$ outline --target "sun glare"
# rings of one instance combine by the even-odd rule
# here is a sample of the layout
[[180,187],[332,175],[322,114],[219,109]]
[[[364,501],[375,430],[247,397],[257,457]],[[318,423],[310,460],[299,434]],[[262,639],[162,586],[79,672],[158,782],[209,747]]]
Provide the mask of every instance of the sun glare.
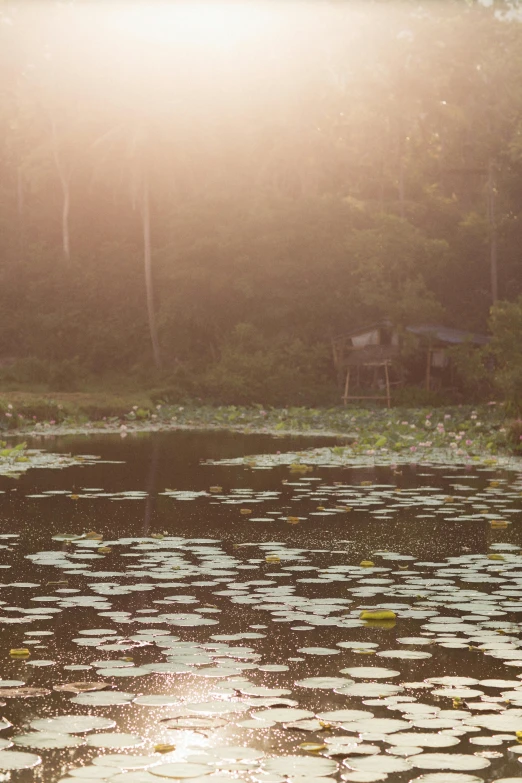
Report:
[[259,36],[266,27],[270,17],[266,6],[262,7],[250,2],[241,3],[233,2],[181,2],[170,4],[160,3],[119,5],[114,9],[113,22],[116,27],[133,37],[152,42],[219,48],[228,48],[248,41]]

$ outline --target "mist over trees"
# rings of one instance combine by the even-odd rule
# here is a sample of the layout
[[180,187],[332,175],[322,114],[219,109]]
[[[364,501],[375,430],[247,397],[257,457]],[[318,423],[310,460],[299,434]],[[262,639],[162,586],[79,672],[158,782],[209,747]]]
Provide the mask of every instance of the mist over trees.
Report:
[[268,376],[287,388],[315,388],[331,373],[330,337],[384,316],[398,324],[439,322],[466,329],[485,331],[490,307],[496,300],[514,300],[522,291],[522,14],[516,3],[455,1],[250,3],[255,24],[234,28],[235,3],[225,7],[221,34],[180,27],[180,34],[148,35],[124,22],[135,10],[134,4],[3,0],[0,13],[0,358],[22,360],[35,379],[66,363],[85,373],[142,372],[144,378],[167,380],[187,394],[210,394],[219,399],[249,401]]

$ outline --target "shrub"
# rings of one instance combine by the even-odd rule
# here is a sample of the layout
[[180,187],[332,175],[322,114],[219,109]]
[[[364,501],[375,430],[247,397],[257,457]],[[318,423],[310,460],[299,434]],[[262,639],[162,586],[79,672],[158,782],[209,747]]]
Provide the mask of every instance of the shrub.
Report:
[[465,397],[467,402],[480,402],[489,399],[495,395],[496,388],[494,375],[492,372],[494,361],[489,345],[481,348],[464,344],[452,348],[449,353],[456,369],[459,385]]
[[510,423],[507,429],[507,440],[509,445],[514,452],[521,454],[522,452],[522,419],[518,418]]
[[429,391],[423,388],[412,386],[406,386],[392,391],[392,403],[394,407],[415,408],[426,408],[447,406],[454,402],[449,392],[443,393],[433,391]]
[[499,302],[491,308],[490,327],[493,336],[489,348],[495,363],[494,382],[496,387],[502,395],[506,402],[508,411],[516,412],[522,410],[522,296],[513,302]]
[[249,324],[239,324],[223,346],[220,357],[205,374],[202,384],[202,393],[217,403],[250,404],[259,402],[270,405],[324,405],[337,401],[339,394],[332,372],[329,350],[325,344],[307,345],[299,339],[287,339],[283,336],[268,340],[254,327]]

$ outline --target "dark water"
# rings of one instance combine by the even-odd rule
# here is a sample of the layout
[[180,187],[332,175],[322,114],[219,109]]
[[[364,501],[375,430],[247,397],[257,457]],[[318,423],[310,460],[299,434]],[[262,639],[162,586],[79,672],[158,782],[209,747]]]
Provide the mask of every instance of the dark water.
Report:
[[[487,624],[500,619],[514,640],[520,629],[518,611],[509,612],[503,602],[497,617],[490,607],[500,605],[497,581],[463,583],[460,574],[437,576],[461,590],[474,589],[491,596],[489,614],[448,608],[442,590],[418,588],[419,595],[386,597],[389,586],[414,577],[435,577],[445,559],[484,555],[492,544],[522,544],[517,521],[504,530],[493,530],[486,520],[460,519],[452,510],[453,501],[481,495],[474,505],[503,506],[505,492],[511,493],[511,508],[517,508],[515,478],[488,470],[475,473],[469,469],[428,467],[319,469],[305,476],[292,476],[287,466],[255,471],[247,466],[205,465],[203,461],[323,445],[316,440],[185,432],[134,436],[65,437],[32,444],[52,451],[95,454],[117,463],[53,470],[32,470],[19,479],[0,478],[2,534],[20,534],[19,539],[5,539],[2,564],[12,566],[0,572],[3,617],[22,617],[28,608],[58,606],[61,610],[47,620],[1,625],[1,678],[44,689],[75,680],[105,680],[96,670],[63,670],[64,665],[89,665],[95,660],[131,657],[137,666],[166,660],[156,644],[111,651],[72,642],[88,629],[112,629],[122,641],[148,629],[164,630],[207,651],[214,635],[264,633],[264,638],[241,638],[224,643],[252,648],[254,658],[229,655],[230,665],[288,665],[288,671],[267,671],[248,667],[237,673],[256,686],[288,689],[296,707],[316,713],[345,708],[369,710],[378,718],[401,718],[404,711],[387,702],[365,705],[366,698],[295,686],[295,682],[308,677],[338,677],[342,667],[380,666],[400,671],[400,677],[382,680],[392,684],[448,675],[513,680],[521,670],[477,650],[479,635],[498,631]],[[250,712],[221,716],[226,725],[213,729],[173,731],[160,722],[179,713],[177,706],[84,706],[68,702],[72,694],[53,692],[40,698],[6,698],[2,713],[15,727],[1,732],[2,739],[25,732],[32,719],[72,713],[105,716],[117,722],[114,731],[133,732],[144,739],[141,747],[120,750],[91,748],[38,750],[22,746],[11,749],[40,754],[43,765],[1,779],[55,781],[102,753],[150,754],[157,743],[174,742],[178,749],[172,759],[194,757],[195,749],[239,745],[260,749],[268,755],[304,753],[298,746],[305,741],[323,742],[325,733],[284,729],[281,723],[260,730],[236,725],[250,716]],[[439,645],[440,631],[422,630],[430,618],[406,616],[387,626],[313,625],[320,601],[350,600],[331,617],[357,618],[361,607],[400,603],[407,609],[422,599],[430,601],[432,615],[468,618],[468,628],[454,635],[467,643],[458,649]],[[114,690],[140,694],[174,695],[180,705],[216,700],[234,704],[241,696],[235,678],[194,676],[191,672],[105,679]],[[468,737],[493,735],[484,729],[464,735],[454,747],[425,748],[425,753],[499,753],[489,767],[466,773],[487,780],[520,776],[522,766],[509,748],[517,738],[489,747],[469,744]],[[153,577],[166,541],[150,537],[159,534],[186,541],[179,551],[195,571],[173,583]],[[98,531],[113,549],[94,560],[74,556],[77,547],[50,540],[54,534]],[[350,640],[378,645],[377,650],[428,649],[433,657],[416,660],[376,657],[336,646]],[[60,601],[69,596],[99,596],[98,585],[145,585],[147,590],[104,596],[106,607],[60,606]],[[193,612],[201,607],[211,612],[202,616],[220,620],[216,625],[182,626],[154,622],[154,612]],[[336,482],[360,498],[364,492],[371,494],[348,513],[317,514],[317,509],[330,508],[340,501],[333,488]],[[222,502],[233,489],[281,493],[258,504]],[[67,569],[36,563],[25,555],[64,550],[71,563]],[[246,781],[279,783],[257,769],[229,769],[222,764],[220,774]],[[166,489],[204,491],[218,484],[224,492],[182,502],[160,494]],[[344,581],[321,577],[329,568],[356,567],[362,559],[374,559],[376,569],[349,572]],[[513,607],[522,592],[516,573],[518,553],[507,550],[512,561],[503,589],[512,588]],[[453,700],[431,696],[429,691],[407,690],[400,694],[448,710]],[[141,491],[147,495],[136,500],[108,497],[83,498],[87,487],[114,493]],[[474,572],[494,580],[507,565],[481,558]],[[8,657],[10,648],[30,647],[31,659],[55,662],[41,667]],[[302,617],[292,616],[284,598],[291,594],[309,600]],[[453,499],[445,507],[422,507],[422,498],[431,499],[434,490]],[[391,781],[413,780],[430,769],[414,768],[388,775]],[[430,647],[401,645],[396,638],[431,636]],[[154,604],[178,594],[192,596],[197,603]],[[338,649],[338,655],[300,654],[301,647]],[[382,560],[372,553],[384,549],[413,559]],[[378,731],[362,739],[389,751]],[[131,773],[114,780],[147,781],[151,773]],[[371,496],[375,487],[388,487],[385,503]],[[395,498],[400,501],[385,519],[370,512],[394,505]],[[502,690],[477,686],[488,697],[500,697]],[[281,554],[280,562],[266,563],[265,556],[275,550]],[[355,774],[338,756],[339,774]],[[272,514],[273,522],[254,522],[250,519]],[[144,576],[135,571],[130,580],[125,571],[140,566]],[[64,494],[29,497],[51,491],[68,491]],[[302,517],[298,525],[288,524],[287,517]],[[335,729],[326,734],[358,737]],[[44,630],[54,635],[36,637],[31,632]],[[491,479],[499,478],[501,487],[490,489]],[[17,587],[12,583],[34,583],[36,587]],[[373,586],[369,578],[389,580]],[[466,570],[466,560],[451,567]],[[237,601],[242,595],[253,598],[249,603]],[[129,612],[119,619],[110,612]]]

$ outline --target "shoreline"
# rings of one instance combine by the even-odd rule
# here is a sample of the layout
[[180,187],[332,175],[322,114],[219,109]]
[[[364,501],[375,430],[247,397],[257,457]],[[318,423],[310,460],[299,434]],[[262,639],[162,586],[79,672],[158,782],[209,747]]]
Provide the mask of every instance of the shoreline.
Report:
[[47,439],[51,438],[117,435],[121,437],[151,433],[186,432],[226,432],[244,435],[264,435],[276,438],[289,438],[332,441],[332,448],[348,449],[353,456],[378,458],[408,455],[416,460],[430,454],[443,452],[470,460],[497,457],[522,457],[522,420],[510,418],[502,404],[494,402],[484,405],[462,405],[439,408],[359,408],[348,406],[321,408],[290,407],[286,408],[266,408],[261,405],[241,406],[214,406],[202,404],[143,403],[143,399],[136,398],[142,405],[132,404],[132,399],[106,395],[103,401],[86,395],[47,395],[43,398],[33,394],[0,396],[0,440]]
[[47,428],[43,426],[37,429],[21,429],[9,430],[2,433],[2,437],[10,438],[39,437],[52,437],[106,435],[117,435],[121,436],[143,433],[157,433],[181,431],[216,432],[231,432],[246,435],[268,435],[274,437],[300,437],[342,439],[354,439],[356,434],[338,431],[281,429],[277,430],[273,427],[250,427],[238,425],[214,424],[182,424],[178,423],[157,425],[152,423],[119,426],[113,427],[108,426],[100,427],[92,423],[81,426],[68,426],[54,425]]

